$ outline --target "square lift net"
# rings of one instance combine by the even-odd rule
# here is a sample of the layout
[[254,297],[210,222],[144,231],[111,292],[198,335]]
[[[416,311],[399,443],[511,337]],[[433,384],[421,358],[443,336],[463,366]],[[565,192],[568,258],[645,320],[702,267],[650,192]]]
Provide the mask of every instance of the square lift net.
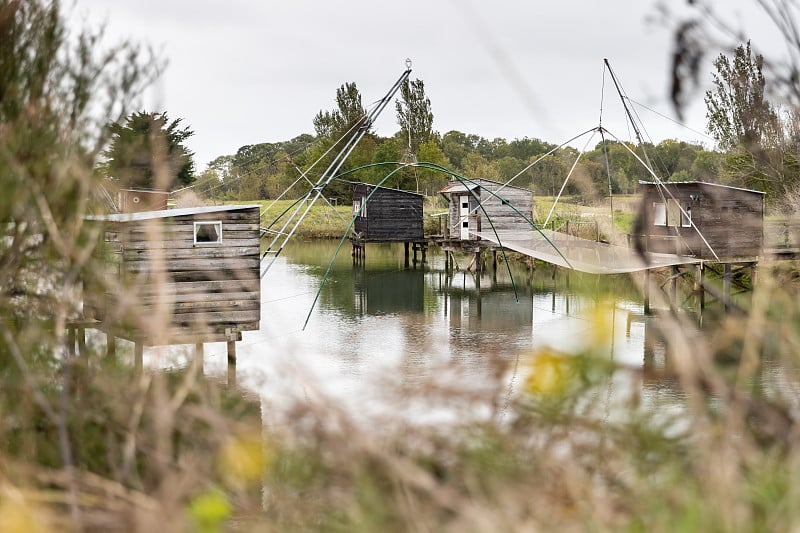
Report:
[[494,243],[503,247],[558,266],[592,274],[611,274],[628,273],[669,266],[701,263],[701,259],[673,254],[646,252],[644,257],[635,249],[628,247],[587,240],[562,233],[542,229],[528,231],[480,232],[474,233],[480,238]]

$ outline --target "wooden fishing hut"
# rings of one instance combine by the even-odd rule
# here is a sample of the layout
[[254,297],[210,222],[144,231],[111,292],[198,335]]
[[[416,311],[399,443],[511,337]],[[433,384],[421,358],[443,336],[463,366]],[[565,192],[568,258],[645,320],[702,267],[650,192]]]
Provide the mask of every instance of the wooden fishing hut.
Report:
[[530,220],[532,215],[533,203],[532,192],[528,189],[509,185],[485,179],[452,181],[443,189],[439,191],[448,201],[449,208],[448,221],[442,245],[449,259],[455,251],[476,253],[476,269],[481,270],[481,253],[484,248],[491,248],[496,253],[496,244],[482,239],[477,235],[482,231],[487,232],[493,229],[499,232],[519,231],[526,232],[531,230]]
[[423,195],[413,192],[356,182],[353,186],[353,216],[355,217],[351,239],[354,261],[362,262],[364,258],[364,247],[367,242],[381,243],[404,242],[406,265],[409,260],[409,246],[413,247],[414,264],[417,260],[417,252],[421,251],[423,263],[425,261],[427,243],[424,236],[423,221]]
[[[671,254],[701,259],[695,266],[694,292],[700,296],[699,306],[703,309],[705,292],[713,292],[703,277],[706,263],[723,264],[722,293],[714,295],[731,308],[731,289],[734,265],[750,269],[751,280],[755,279],[758,258],[764,254],[764,192],[697,181],[665,183],[641,182],[642,198],[640,214],[642,234],[632,236],[647,252]],[[682,275],[680,265],[674,265],[670,283],[670,300],[676,301],[676,279]],[[645,310],[649,312],[649,296],[645,293]]]
[[258,205],[228,205],[114,214],[92,217],[91,221],[103,224],[105,246],[101,247],[108,270],[106,280],[85,280],[84,316],[101,322],[99,327],[109,333],[109,350],[113,352],[115,336],[136,342],[136,364],[141,365],[142,345],[193,344],[201,351],[204,342],[227,342],[229,362],[235,362],[235,342],[241,340],[243,331],[258,330],[260,323],[260,209]]
[[764,192],[715,184],[694,181],[689,182],[660,183],[641,182],[644,235],[635,236],[641,239],[645,250],[657,253],[670,253],[720,262],[731,261],[754,260],[763,253]]

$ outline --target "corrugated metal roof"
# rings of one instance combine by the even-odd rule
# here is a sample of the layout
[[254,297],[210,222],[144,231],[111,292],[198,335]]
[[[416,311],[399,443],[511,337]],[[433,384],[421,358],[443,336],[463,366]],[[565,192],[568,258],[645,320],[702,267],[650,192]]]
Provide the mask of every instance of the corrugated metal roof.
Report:
[[469,184],[455,183],[450,185],[449,185],[439,191],[439,193],[443,193],[447,194],[450,193],[467,192],[478,188],[478,184]]
[[441,193],[445,193],[466,192],[479,187],[487,190],[494,191],[509,188],[530,192],[527,188],[503,183],[483,178],[477,178],[473,180],[464,179],[464,182],[451,182],[451,184],[438,192]]
[[[672,182],[666,181],[668,182],[661,182],[661,185],[665,186],[674,185],[680,185],[684,184],[689,185],[700,185],[717,187],[734,190],[745,191],[764,195],[764,192],[750,189],[714,183],[697,181],[684,181]],[[648,181],[640,180],[639,185],[652,185],[654,186],[659,185],[659,183]]]
[[395,188],[381,186],[377,186],[373,184],[357,182],[351,182],[353,186],[363,186],[367,187],[371,189],[381,189],[389,191],[395,192],[424,197],[424,194]]
[[117,222],[140,221],[145,220],[169,218],[219,212],[224,212],[256,208],[261,209],[258,204],[240,205],[206,206],[151,211],[147,211],[128,213],[119,213],[85,217],[90,220]]

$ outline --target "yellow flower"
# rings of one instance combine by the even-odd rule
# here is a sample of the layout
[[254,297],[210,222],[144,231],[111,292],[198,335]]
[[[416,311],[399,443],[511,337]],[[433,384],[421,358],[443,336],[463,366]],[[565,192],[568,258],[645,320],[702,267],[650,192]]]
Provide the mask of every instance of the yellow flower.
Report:
[[588,317],[590,329],[586,349],[590,352],[604,352],[610,349],[612,343],[614,330],[615,310],[612,305],[601,305],[593,307]]
[[41,510],[36,509],[29,504],[19,492],[4,492],[3,496],[0,500],[0,530],[4,533],[34,533],[47,532],[51,530],[48,526],[46,518]]
[[574,362],[572,358],[558,353],[548,348],[545,348],[533,354],[527,366],[529,372],[525,380],[525,390],[530,393],[548,395],[562,393],[572,381],[575,375]]
[[272,454],[268,452],[267,444],[261,435],[256,432],[252,432],[234,437],[221,448],[218,458],[218,464],[222,477],[230,485],[238,488],[260,482],[265,471],[272,462]]

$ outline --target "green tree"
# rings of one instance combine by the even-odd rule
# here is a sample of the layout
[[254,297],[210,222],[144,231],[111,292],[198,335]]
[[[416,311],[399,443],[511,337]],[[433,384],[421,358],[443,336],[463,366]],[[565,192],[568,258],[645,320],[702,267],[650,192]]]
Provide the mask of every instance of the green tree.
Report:
[[754,153],[762,150],[768,145],[774,142],[778,129],[778,117],[772,105],[765,97],[766,81],[762,72],[764,60],[762,55],[753,55],[749,40],[745,46],[740,45],[736,48],[732,59],[721,53],[713,63],[716,71],[713,75],[714,89],[706,92],[705,101],[707,108],[707,128],[722,150],[729,151],[739,147]]
[[424,84],[422,80],[417,79],[412,81],[408,81],[400,88],[400,99],[396,102],[397,120],[402,138],[407,140],[409,150],[411,155],[418,156],[420,145],[429,141],[433,135],[433,115],[429,98],[425,95]]
[[662,179],[668,179],[673,181],[677,181],[675,175],[679,173],[684,176],[688,175],[697,153],[702,150],[702,147],[673,139],[666,139],[649,149],[650,156],[657,171]]
[[195,180],[195,170],[192,153],[183,143],[195,133],[187,127],[181,128],[182,119],[169,120],[166,113],[148,112],[141,111],[129,115],[123,123],[115,122],[110,124],[111,142],[105,154],[108,159],[107,170],[109,176],[117,181],[121,187],[168,190],[189,185]]
[[[417,190],[431,196],[437,191],[443,188],[447,183],[449,176],[442,172],[430,169],[420,168],[418,174],[419,180],[417,186]],[[418,156],[419,162],[428,162],[446,169],[450,168],[451,164],[439,145],[433,138],[420,145]]]
[[216,157],[213,161],[208,163],[207,168],[203,175],[212,174],[216,182],[212,181],[208,181],[207,176],[203,180],[208,186],[198,184],[196,187],[200,193],[212,198],[222,199],[233,199],[233,194],[238,188],[237,177],[234,166],[235,156],[227,155]]
[[464,159],[468,154],[476,151],[480,145],[487,143],[487,141],[478,135],[470,134],[466,134],[459,131],[453,130],[446,133],[442,136],[441,146],[442,150],[446,156],[458,170],[464,170]]
[[355,82],[347,82],[338,88],[336,94],[337,109],[332,111],[320,111],[313,120],[314,127],[318,137],[324,137],[334,139],[338,139],[363,121],[367,115],[362,103],[362,98]]

